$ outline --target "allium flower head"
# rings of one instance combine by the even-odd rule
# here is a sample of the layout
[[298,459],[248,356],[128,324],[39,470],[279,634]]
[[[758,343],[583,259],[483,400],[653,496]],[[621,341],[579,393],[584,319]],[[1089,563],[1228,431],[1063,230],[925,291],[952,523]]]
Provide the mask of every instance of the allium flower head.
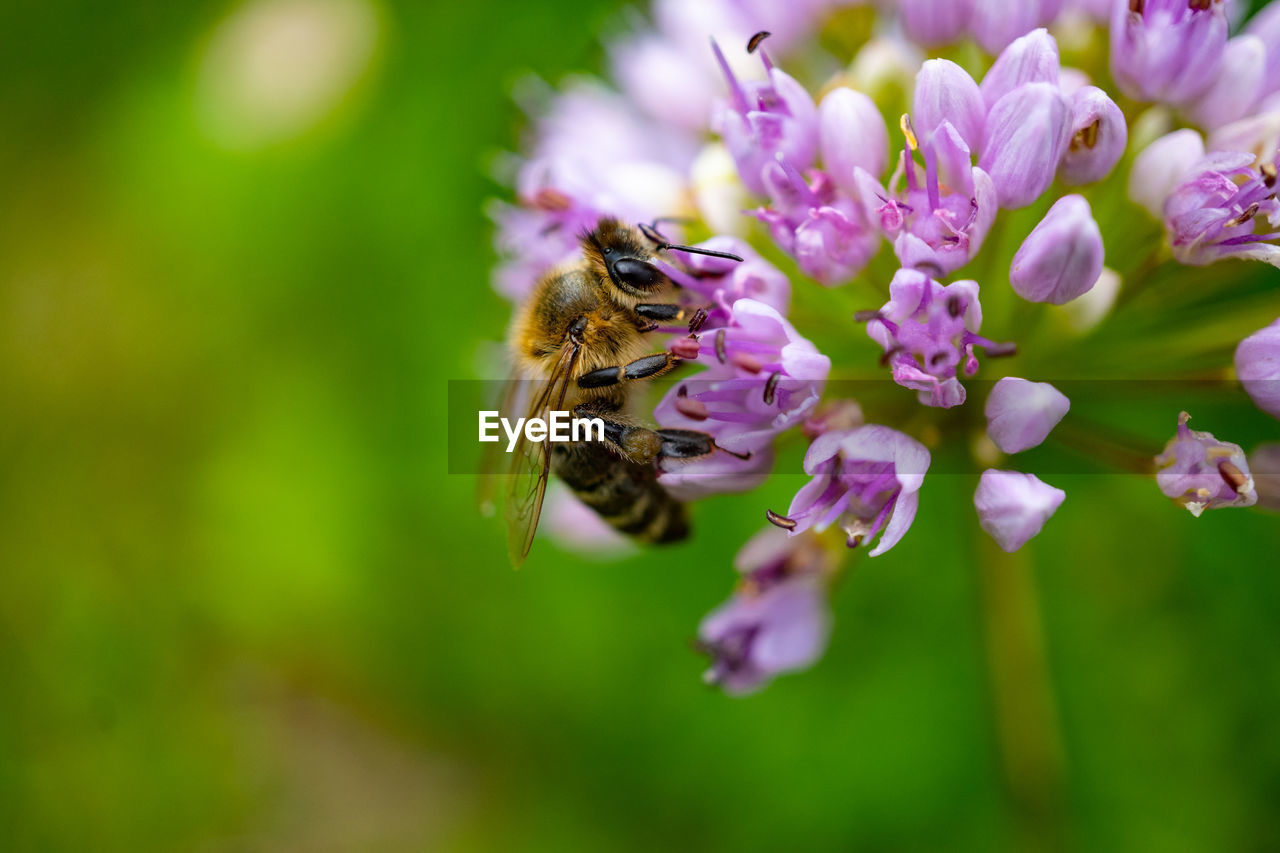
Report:
[[[1246,279],[1280,263],[1280,3],[1244,21],[1245,4],[1231,0],[884,0],[850,12],[842,0],[652,0],[652,20],[616,37],[607,48],[618,87],[575,79],[558,94],[527,98],[531,137],[509,172],[512,198],[491,207],[501,261],[493,282],[512,301],[523,301],[548,271],[582,263],[582,235],[607,216],[633,225],[662,291],[630,317],[662,367],[662,387],[627,372],[626,417],[647,426],[704,433],[713,451],[690,459],[660,454],[650,475],[678,501],[755,490],[775,473],[801,473],[785,449],[807,440],[803,481],[785,511],[756,502],[773,525],[740,551],[738,588],[698,629],[711,682],[734,694],[758,689],[779,673],[808,667],[827,647],[832,582],[846,562],[890,551],[913,526],[926,473],[935,458],[975,481],[976,522],[1004,551],[1036,550],[1032,541],[1067,498],[1051,472],[999,470],[1015,454],[1030,467],[1045,459],[1078,458],[1154,479],[1162,493],[1192,512],[1272,501],[1280,474],[1258,486],[1241,447],[1189,429],[1184,413],[1174,435],[1130,435],[1090,415],[1095,395],[1068,382],[1082,378],[1144,380],[1132,406],[1164,394],[1173,412],[1185,407],[1183,376],[1237,378],[1263,417],[1280,417],[1280,320],[1242,338],[1275,315],[1274,288]],[[977,377],[980,356],[995,382],[983,399]],[[1276,451],[1263,444],[1256,455],[1274,472]],[[1015,356],[1002,377],[996,356]]]

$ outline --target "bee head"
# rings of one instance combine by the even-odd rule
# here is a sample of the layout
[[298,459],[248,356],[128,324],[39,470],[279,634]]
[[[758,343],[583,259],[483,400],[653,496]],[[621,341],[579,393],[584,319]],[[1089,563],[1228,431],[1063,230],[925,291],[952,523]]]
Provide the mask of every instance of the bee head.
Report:
[[633,298],[642,298],[650,295],[668,283],[668,279],[651,261],[651,255],[638,231],[612,219],[601,219],[596,228],[583,235],[582,242],[585,256],[597,273],[609,280],[614,287]]

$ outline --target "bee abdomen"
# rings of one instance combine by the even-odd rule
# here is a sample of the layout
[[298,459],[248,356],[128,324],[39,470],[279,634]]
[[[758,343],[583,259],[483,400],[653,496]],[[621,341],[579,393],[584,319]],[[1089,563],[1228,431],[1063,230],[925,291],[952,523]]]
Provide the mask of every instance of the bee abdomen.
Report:
[[581,454],[567,454],[557,465],[557,473],[585,504],[594,510],[615,529],[640,541],[655,543],[675,542],[687,538],[689,527],[685,506],[671,496],[657,481],[652,469],[633,464],[610,452],[593,453],[588,451]]

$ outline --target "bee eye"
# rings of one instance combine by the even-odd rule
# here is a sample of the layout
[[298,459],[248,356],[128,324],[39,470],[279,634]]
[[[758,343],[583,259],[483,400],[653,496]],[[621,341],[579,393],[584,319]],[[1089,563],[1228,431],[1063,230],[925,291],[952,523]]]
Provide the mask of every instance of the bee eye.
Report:
[[632,258],[622,258],[613,264],[613,271],[620,282],[631,287],[645,290],[657,287],[663,283],[664,279],[663,274],[654,266],[648,262]]
[[605,247],[603,250],[603,254],[606,256],[611,256],[613,253],[613,249],[610,247]]

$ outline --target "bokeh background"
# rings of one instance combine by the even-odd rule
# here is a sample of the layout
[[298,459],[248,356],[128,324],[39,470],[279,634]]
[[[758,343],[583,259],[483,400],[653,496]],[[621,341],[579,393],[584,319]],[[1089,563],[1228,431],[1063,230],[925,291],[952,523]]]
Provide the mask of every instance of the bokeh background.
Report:
[[[690,640],[700,617],[728,593],[730,555],[759,525],[761,504],[784,505],[794,481],[698,506],[699,537],[681,548],[592,563],[543,541],[523,571],[508,568],[501,531],[473,510],[473,479],[446,472],[447,380],[473,377],[479,348],[502,337],[508,309],[487,284],[493,258],[482,200],[502,190],[488,177],[495,154],[517,146],[521,119],[508,94],[525,70],[555,81],[568,71],[600,68],[600,36],[641,10],[614,0],[396,3],[389,0],[282,0],[84,3],[11,0],[0,8],[0,840],[3,850],[572,850],[728,849],[1245,851],[1280,848],[1280,582],[1276,517],[1254,512],[1212,512],[1197,520],[1156,498],[1150,480],[1084,472],[1055,479],[1070,495],[1043,535],[1015,558],[1000,557],[972,520],[970,475],[933,477],[912,534],[887,556],[856,564],[836,598],[837,634],[820,665],[743,701],[704,688]],[[1169,434],[1176,411],[1122,412]]]

